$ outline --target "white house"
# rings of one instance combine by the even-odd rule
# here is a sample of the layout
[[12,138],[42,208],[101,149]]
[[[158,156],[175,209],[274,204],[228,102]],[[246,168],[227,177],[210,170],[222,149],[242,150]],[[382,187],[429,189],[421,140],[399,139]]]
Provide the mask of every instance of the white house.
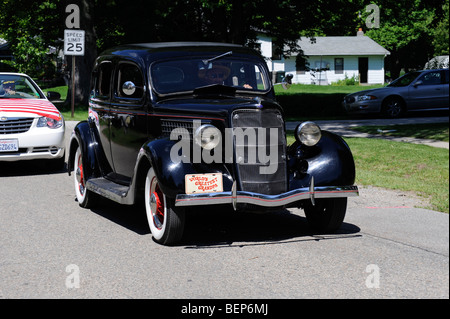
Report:
[[370,38],[364,35],[363,31],[358,31],[357,36],[341,36],[315,37],[312,42],[310,38],[303,38],[299,39],[298,43],[304,53],[306,60],[301,60],[296,62],[296,54],[287,58],[273,56],[272,38],[263,35],[259,37],[259,41],[262,55],[267,58],[267,63],[270,71],[280,73],[293,74],[292,82],[306,84],[330,84],[336,81],[354,77],[358,79],[361,84],[380,84],[385,82],[384,58],[391,53]]

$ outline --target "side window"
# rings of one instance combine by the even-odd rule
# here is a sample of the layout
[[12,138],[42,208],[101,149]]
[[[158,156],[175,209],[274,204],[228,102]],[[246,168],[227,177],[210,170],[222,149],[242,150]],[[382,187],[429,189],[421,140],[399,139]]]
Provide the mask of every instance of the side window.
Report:
[[421,82],[422,80],[423,85],[436,85],[441,84],[441,72],[439,71],[435,72],[433,72],[427,73],[420,78]]
[[449,70],[444,70],[445,79],[444,80],[444,84],[449,84]]
[[116,74],[116,79],[115,84],[117,97],[124,98],[142,99],[144,90],[144,83],[142,74],[137,66],[133,64],[129,63],[121,63]]
[[111,81],[112,69],[112,62],[103,62],[98,66],[96,71],[93,74],[92,84],[93,86],[94,96],[98,98],[109,98],[110,96]]

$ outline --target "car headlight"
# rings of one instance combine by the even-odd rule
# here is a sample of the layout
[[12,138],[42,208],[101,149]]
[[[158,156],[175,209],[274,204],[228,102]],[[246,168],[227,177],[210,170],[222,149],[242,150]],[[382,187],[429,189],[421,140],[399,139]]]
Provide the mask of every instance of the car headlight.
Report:
[[62,116],[59,120],[55,120],[51,118],[46,117],[42,117],[40,118],[39,118],[37,123],[37,127],[47,127],[52,129],[56,129],[61,127],[63,124],[63,120]]
[[196,144],[207,150],[210,150],[214,148],[220,143],[221,139],[221,133],[219,129],[212,125],[206,124],[197,128],[194,134],[194,140]]
[[295,135],[298,141],[303,144],[307,146],[313,146],[317,144],[320,140],[321,138],[321,130],[319,126],[313,122],[304,122],[298,125],[295,131]]
[[377,97],[372,95],[360,95],[362,96],[358,96],[358,101],[364,101],[373,100],[377,99]]

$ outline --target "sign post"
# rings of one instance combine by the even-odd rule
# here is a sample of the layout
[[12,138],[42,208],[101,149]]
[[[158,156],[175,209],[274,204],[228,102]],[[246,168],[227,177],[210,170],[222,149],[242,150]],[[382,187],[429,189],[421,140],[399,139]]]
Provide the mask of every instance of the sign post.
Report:
[[72,84],[71,111],[71,115],[73,119],[74,113],[75,89],[75,56],[84,56],[85,44],[85,31],[76,29],[65,29],[64,32],[64,55],[72,55],[72,70],[71,74],[72,80]]

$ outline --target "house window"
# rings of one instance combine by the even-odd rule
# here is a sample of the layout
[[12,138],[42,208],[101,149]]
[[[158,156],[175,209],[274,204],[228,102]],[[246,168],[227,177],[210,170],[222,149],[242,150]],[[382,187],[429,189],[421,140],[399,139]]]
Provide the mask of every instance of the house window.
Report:
[[343,74],[344,72],[344,59],[342,58],[335,58],[335,74]]
[[272,43],[272,60],[281,60],[281,55],[282,51],[280,47],[276,44],[273,41]]
[[309,62],[307,61],[306,57],[301,55],[297,55],[295,63],[296,67],[296,73],[299,74],[305,74],[309,66]]

